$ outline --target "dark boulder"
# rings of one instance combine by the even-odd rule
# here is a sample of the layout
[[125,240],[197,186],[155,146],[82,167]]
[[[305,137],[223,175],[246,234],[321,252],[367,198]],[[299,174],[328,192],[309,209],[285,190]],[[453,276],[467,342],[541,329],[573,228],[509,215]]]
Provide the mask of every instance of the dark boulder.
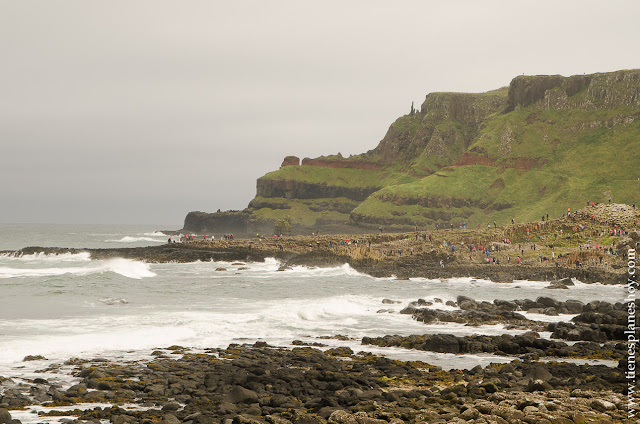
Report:
[[549,297],[541,296],[536,299],[536,303],[540,304],[547,308],[551,307],[555,308],[559,306],[560,304],[561,303],[554,299]]
[[0,424],[4,424],[9,423],[12,419],[12,417],[8,410],[3,408],[0,408]]
[[251,390],[245,388],[241,386],[235,386],[231,391],[229,395],[229,402],[234,403],[253,403],[258,402],[258,397],[257,393]]
[[425,338],[423,345],[423,350],[445,353],[460,353],[460,346],[458,338],[452,335],[442,334],[436,334],[429,337]]

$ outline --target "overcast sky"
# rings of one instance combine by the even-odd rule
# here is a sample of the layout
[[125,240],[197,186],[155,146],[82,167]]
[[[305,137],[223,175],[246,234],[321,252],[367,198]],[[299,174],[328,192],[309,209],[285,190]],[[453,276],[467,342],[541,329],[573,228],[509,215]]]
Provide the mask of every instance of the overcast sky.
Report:
[[638,60],[640,1],[624,1],[264,1],[62,1],[1,1],[0,15],[0,222],[109,223],[153,223],[179,228],[190,210],[243,209],[255,194],[255,180],[266,172],[278,169],[284,156],[314,157],[325,154],[357,154],[375,147],[395,119],[409,111],[412,100],[418,108],[427,93],[437,91],[481,92],[507,85],[513,77],[523,74],[582,74],[640,67]]

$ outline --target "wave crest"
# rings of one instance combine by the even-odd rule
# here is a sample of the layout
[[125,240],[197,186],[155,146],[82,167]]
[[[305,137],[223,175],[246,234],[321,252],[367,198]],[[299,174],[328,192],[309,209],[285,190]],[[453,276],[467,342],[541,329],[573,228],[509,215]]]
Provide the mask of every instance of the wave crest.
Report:
[[62,267],[36,268],[26,268],[0,267],[0,279],[5,278],[34,277],[58,276],[67,274],[84,276],[94,274],[100,274],[108,272],[112,272],[133,279],[149,278],[157,275],[150,269],[150,265],[146,263],[128,259],[116,258],[105,261],[91,262],[92,266]]
[[165,240],[160,240],[156,238],[146,237],[137,237],[125,236],[118,240],[110,239],[105,241],[107,242],[114,243],[132,243],[144,241],[149,242],[163,243],[167,241]]

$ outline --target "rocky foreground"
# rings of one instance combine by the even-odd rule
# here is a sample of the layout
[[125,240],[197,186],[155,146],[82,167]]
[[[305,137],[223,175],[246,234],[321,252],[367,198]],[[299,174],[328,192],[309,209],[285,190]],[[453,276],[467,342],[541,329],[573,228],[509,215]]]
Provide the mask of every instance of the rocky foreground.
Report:
[[[222,423],[227,424],[347,424],[454,423],[626,423],[626,382],[620,368],[562,363],[542,363],[520,360],[507,364],[448,371],[419,362],[402,362],[367,354],[355,354],[348,348],[334,348],[325,352],[309,347],[286,349],[274,347],[259,342],[253,345],[232,345],[225,349],[213,349],[203,353],[191,353],[186,349],[176,346],[154,352],[158,359],[148,363],[113,364],[104,362],[73,361],[79,382],[64,390],[42,378],[28,383],[9,385],[0,399],[0,405],[16,408],[38,402],[55,407],[41,417],[71,415],[84,422],[107,420],[115,424],[133,423],[192,424]],[[62,412],[54,408],[86,402],[101,402],[112,406]],[[127,409],[124,405],[139,405],[138,410]],[[0,412],[6,423],[7,412]]]
[[[512,363],[447,370],[421,362],[403,362],[363,352],[355,354],[349,346],[320,350],[323,344],[292,341],[293,349],[271,346],[264,342],[196,352],[184,347],[173,346],[153,351],[154,360],[112,363],[102,359],[74,359],[36,371],[42,378],[16,381],[0,377],[0,409],[0,423],[21,424],[10,413],[25,408],[38,410],[42,421],[64,416],[63,422],[130,424],[376,424],[427,423],[611,423],[636,422],[627,418],[627,346],[625,342],[626,315],[623,303],[559,301],[549,297],[508,301],[480,302],[465,296],[458,296],[457,301],[448,301],[449,310],[430,308],[435,305],[420,298],[399,311],[427,324],[438,322],[456,322],[473,326],[492,323],[528,330],[520,335],[480,335],[460,337],[448,334],[431,334],[404,336],[364,337],[360,343],[388,348],[397,347],[452,354],[487,354],[511,356]],[[524,312],[552,315],[570,314],[565,322],[544,323],[523,317]],[[64,368],[72,367],[75,383],[64,387],[48,377]],[[586,358],[617,361],[618,366],[580,365],[575,360]],[[546,339],[534,330],[552,332],[552,339]],[[45,360],[41,357],[26,357],[24,361]],[[383,299],[382,306],[396,303],[390,299]]]

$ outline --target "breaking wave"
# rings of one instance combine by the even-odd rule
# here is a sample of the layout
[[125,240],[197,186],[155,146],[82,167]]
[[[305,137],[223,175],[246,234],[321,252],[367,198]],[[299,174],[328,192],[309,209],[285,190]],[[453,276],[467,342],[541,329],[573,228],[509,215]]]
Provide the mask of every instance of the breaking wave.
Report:
[[120,239],[116,240],[112,239],[108,240],[106,240],[106,242],[117,243],[130,243],[141,242],[143,241],[148,242],[165,243],[166,241],[167,240],[148,237],[137,237],[125,236]]
[[20,261],[30,263],[35,263],[39,262],[46,263],[73,262],[91,262],[90,253],[86,252],[74,253],[50,254],[42,252],[25,255],[17,255],[10,253],[0,255],[0,259],[11,261]]
[[103,261],[91,262],[90,266],[30,268],[0,267],[0,278],[39,277],[67,275],[79,275],[83,276],[111,272],[124,276],[128,278],[137,279],[152,277],[156,275],[150,268],[149,264],[143,262],[119,258]]

